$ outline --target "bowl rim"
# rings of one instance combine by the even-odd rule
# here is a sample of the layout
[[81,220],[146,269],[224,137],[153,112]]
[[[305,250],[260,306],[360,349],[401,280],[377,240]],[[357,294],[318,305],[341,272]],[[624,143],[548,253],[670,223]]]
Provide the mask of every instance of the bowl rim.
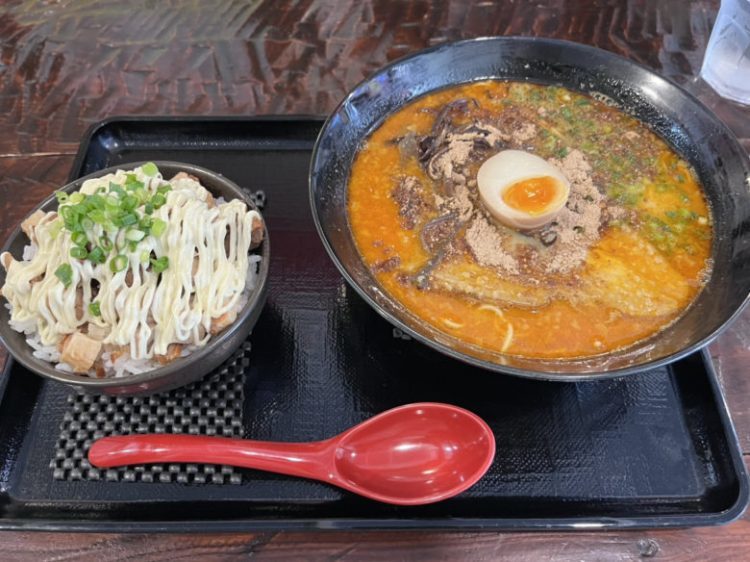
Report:
[[[314,187],[316,166],[324,136],[334,119],[366,84],[410,60],[470,43],[521,43],[538,44],[582,51],[583,55],[589,54],[608,57],[647,73],[653,80],[660,81],[675,89],[692,102],[694,110],[710,121],[737,147],[741,149],[739,142],[729,127],[711,112],[703,102],[672,79],[657,73],[646,65],[604,49],[567,40],[539,37],[511,36],[485,36],[474,38],[445,42],[404,55],[379,68],[354,86],[325,119],[314,145],[308,173],[308,194],[314,224],[328,255],[347,282],[380,316],[413,338],[447,356],[490,372],[512,375],[529,379],[559,382],[580,382],[610,379],[636,374],[668,365],[700,350],[712,342],[731,325],[750,303],[750,290],[739,307],[718,327],[705,337],[669,355],[646,362],[616,368],[584,373],[534,370],[516,367],[482,359],[454,349],[442,342],[422,334],[386,310],[356,282],[333,248],[325,232],[316,208],[316,200]],[[491,75],[485,75],[472,80],[456,82],[455,85],[499,78]],[[437,88],[409,99],[403,106],[427,94],[443,88]],[[378,128],[385,119],[381,119],[370,127],[368,135]],[[660,335],[660,331],[639,341],[646,342]],[[750,156],[740,149],[746,161],[750,166]],[[621,350],[626,353],[629,346]],[[693,305],[695,298],[688,307]]]
[[[259,254],[265,258],[261,260],[256,284],[244,306],[231,326],[209,340],[203,347],[160,367],[141,373],[122,376],[97,378],[84,376],[55,369],[53,364],[31,356],[32,360],[20,353],[13,341],[6,338],[6,334],[23,334],[14,330],[7,324],[0,325],[0,342],[8,351],[12,358],[29,370],[43,377],[91,391],[126,387],[136,389],[140,386],[171,375],[176,371],[183,370],[189,376],[189,367],[201,361],[227,342],[240,327],[244,320],[265,303],[265,295],[269,269],[269,247],[267,223],[263,220],[264,236]],[[194,164],[169,160],[133,161],[103,168],[69,182],[54,191],[30,211],[22,220],[54,201],[56,191],[74,192],[87,180],[98,178],[120,170],[130,170],[152,161],[161,171],[162,167],[176,168],[187,173],[200,176],[202,186],[211,193],[211,189],[203,184],[203,176],[229,189],[236,197],[246,203],[251,210],[260,211],[244,190],[231,180],[216,172]],[[19,222],[3,244],[0,253],[8,251],[11,245],[21,236],[25,236]],[[195,381],[192,379],[178,385],[170,385],[170,388],[178,388]],[[4,306],[8,302],[1,296],[0,306]],[[24,337],[23,345],[30,349]],[[7,272],[2,271],[3,280]]]

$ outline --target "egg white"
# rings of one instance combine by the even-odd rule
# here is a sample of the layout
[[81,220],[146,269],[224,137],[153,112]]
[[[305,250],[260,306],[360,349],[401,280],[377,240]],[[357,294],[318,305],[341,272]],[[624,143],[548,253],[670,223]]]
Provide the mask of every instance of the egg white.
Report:
[[[510,227],[523,230],[529,230],[541,227],[554,219],[566,204],[570,190],[570,184],[567,178],[556,168],[540,157],[524,151],[516,150],[504,150],[487,159],[480,167],[477,176],[477,183],[480,197],[485,206],[496,219]],[[503,195],[508,188],[517,182],[540,177],[550,177],[554,179],[557,186],[556,198],[541,213],[533,215],[511,207],[504,202]]]

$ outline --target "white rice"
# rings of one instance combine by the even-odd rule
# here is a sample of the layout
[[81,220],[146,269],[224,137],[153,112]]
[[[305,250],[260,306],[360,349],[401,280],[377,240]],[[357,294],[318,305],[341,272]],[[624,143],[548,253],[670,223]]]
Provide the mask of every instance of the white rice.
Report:
[[33,356],[44,361],[57,363],[60,359],[60,353],[55,346],[46,346],[41,343],[39,334],[35,332],[26,338],[28,345],[35,351],[31,352]]

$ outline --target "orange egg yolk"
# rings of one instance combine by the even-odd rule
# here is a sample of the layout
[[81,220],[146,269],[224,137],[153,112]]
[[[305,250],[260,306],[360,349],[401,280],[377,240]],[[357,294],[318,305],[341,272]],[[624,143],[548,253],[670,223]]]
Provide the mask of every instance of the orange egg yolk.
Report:
[[522,180],[513,184],[503,191],[502,197],[503,201],[510,207],[523,212],[529,215],[538,215],[545,211],[548,207],[556,198],[558,191],[558,180],[549,176],[544,176]]

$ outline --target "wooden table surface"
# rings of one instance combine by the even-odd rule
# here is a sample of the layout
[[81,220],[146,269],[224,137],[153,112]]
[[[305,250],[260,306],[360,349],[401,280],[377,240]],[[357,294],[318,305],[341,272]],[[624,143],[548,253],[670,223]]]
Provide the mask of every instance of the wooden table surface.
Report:
[[[720,100],[697,76],[719,1],[647,0],[426,1],[376,0],[347,2],[332,0],[233,1],[85,0],[27,0],[4,2],[0,12],[0,239],[4,239],[31,208],[66,179],[81,136],[89,125],[112,115],[187,115],[326,114],[359,81],[395,57],[444,41],[490,35],[529,35],[571,39],[621,54],[657,70],[693,91],[727,123],[750,151],[750,111]],[[581,533],[464,533],[354,532],[160,535],[72,534],[5,532],[0,537],[0,558],[5,560],[118,559],[189,559],[212,560],[242,558],[312,559],[555,560],[750,560],[750,517],[722,527],[679,530]],[[746,458],[750,459],[750,381],[744,370],[750,358],[750,310],[711,347]],[[7,357],[0,348],[0,368]]]

